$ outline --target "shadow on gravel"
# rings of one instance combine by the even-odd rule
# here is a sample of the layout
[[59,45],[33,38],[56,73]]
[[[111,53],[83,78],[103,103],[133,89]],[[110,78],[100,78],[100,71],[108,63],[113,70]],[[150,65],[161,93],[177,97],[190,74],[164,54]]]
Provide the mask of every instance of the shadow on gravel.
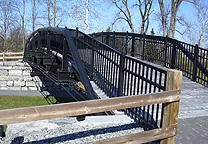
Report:
[[[75,133],[64,135],[56,137],[49,138],[41,140],[28,142],[24,143],[25,144],[34,144],[51,143],[56,143],[68,141],[77,139],[81,138],[85,138],[93,135],[95,136],[97,135],[110,133],[122,131],[135,128],[138,128],[138,125],[135,123],[131,124],[127,124],[119,126],[112,127],[106,128],[96,129],[85,131],[83,131]],[[20,136],[22,137],[16,137],[12,142],[12,144],[16,144],[16,143],[20,144],[23,143],[24,139],[24,137]],[[147,143],[150,144],[159,144],[159,142],[150,142],[152,143]],[[83,142],[83,139],[82,141],[79,142]]]

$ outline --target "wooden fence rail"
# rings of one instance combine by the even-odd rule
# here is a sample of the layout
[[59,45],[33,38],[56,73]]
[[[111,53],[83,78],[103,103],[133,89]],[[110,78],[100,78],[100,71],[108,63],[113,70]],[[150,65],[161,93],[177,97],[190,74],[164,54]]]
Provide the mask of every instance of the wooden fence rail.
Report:
[[23,59],[24,52],[5,52],[7,53],[4,52],[2,53],[0,53],[0,61],[12,60],[16,60]]
[[3,110],[0,111],[0,125],[32,121],[47,119],[58,118],[70,116],[76,116],[88,114],[98,113],[108,111],[124,109],[145,106],[155,104],[163,104],[163,108],[162,112],[163,116],[162,122],[163,121],[162,127],[155,129],[135,134],[117,138],[109,139],[95,143],[101,144],[108,143],[144,143],[153,141],[158,140],[162,140],[161,144],[175,144],[175,137],[177,133],[177,125],[179,109],[179,103],[181,95],[181,88],[182,72],[175,70],[168,70],[168,75],[166,89],[167,91],[157,93],[153,93],[140,95],[119,97],[100,100],[92,100],[81,102],[68,103],[52,105],[31,107],[27,108],[23,108]]
[[[140,95],[136,96],[132,96],[113,98],[102,100],[95,100],[80,102],[60,104],[44,106],[40,106],[27,108],[12,109],[6,110],[1,110],[0,113],[1,117],[0,118],[0,125],[5,125],[7,124],[23,122],[40,120],[47,119],[57,118],[69,116],[75,116],[87,114],[97,113],[107,111],[137,107],[154,104],[165,103],[173,104],[180,100],[180,95],[181,93],[179,89],[174,91],[170,91],[151,94]],[[177,128],[177,124],[176,124],[140,133],[113,139],[109,139],[105,141],[97,142],[98,143],[109,143],[132,142],[141,143],[153,141],[167,138],[172,137],[176,135]],[[169,117],[176,117],[174,115],[168,116]]]

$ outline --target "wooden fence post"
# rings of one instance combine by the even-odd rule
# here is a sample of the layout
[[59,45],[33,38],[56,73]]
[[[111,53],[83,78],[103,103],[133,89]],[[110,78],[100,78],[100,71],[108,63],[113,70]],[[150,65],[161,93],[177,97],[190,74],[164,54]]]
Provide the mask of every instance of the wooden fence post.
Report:
[[5,61],[5,52],[3,52],[3,61]]
[[[179,101],[175,101],[177,102],[168,103],[164,104],[163,107],[163,114],[162,127],[170,126],[175,125],[177,125],[178,120],[179,108]],[[181,90],[182,76],[182,72],[177,70],[171,69],[169,71],[168,69],[166,84],[166,91],[173,90]],[[161,144],[174,144],[175,142],[175,136],[168,138],[161,141]]]

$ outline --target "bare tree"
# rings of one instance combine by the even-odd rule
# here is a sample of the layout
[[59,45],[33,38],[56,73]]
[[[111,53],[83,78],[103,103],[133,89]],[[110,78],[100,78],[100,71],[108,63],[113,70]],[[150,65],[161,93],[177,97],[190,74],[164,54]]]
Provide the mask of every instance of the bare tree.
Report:
[[0,28],[2,32],[3,36],[3,50],[6,51],[9,49],[6,46],[7,33],[9,28],[9,27],[15,19],[13,13],[13,9],[11,5],[12,5],[12,1],[2,0],[0,2]]
[[189,0],[187,1],[193,4],[195,9],[196,9],[196,21],[191,27],[189,30],[189,33],[188,34],[190,39],[191,35],[194,40],[194,38],[197,39],[193,41],[197,41],[199,47],[200,46],[201,46],[205,35],[207,35],[208,37],[208,4],[202,0]]
[[112,25],[114,25],[117,21],[122,20],[126,21],[128,24],[130,28],[133,33],[135,32],[132,20],[132,14],[131,14],[128,2],[128,0],[111,0],[112,2],[116,7],[119,11],[117,14],[117,16]]
[[19,14],[21,18],[21,24],[22,30],[21,28],[22,34],[22,48],[24,48],[25,44],[25,0],[22,0],[22,2],[16,1],[13,2],[13,6],[14,8]]
[[[139,4],[138,7],[139,5],[139,9],[142,19],[141,29],[140,33],[143,34],[143,33],[147,33],[147,32],[149,25],[149,17],[152,12],[151,9],[153,0],[142,0],[144,1],[138,0]],[[146,23],[146,27],[145,29],[145,25]]]
[[46,0],[47,10],[47,14],[48,24],[49,28],[51,25],[51,21],[50,12],[51,4],[51,0]]
[[[176,29],[175,31],[176,22],[177,18],[176,20],[177,13],[179,9],[180,5],[181,4],[183,0],[171,0],[171,10],[170,23],[169,28],[168,35],[170,38],[174,38],[175,33]],[[167,13],[165,13],[165,8],[163,0],[158,0],[159,5],[160,7],[161,19],[163,30],[163,36],[166,36],[167,22]]]
[[[96,8],[99,6],[95,4],[99,4],[99,1],[94,0],[88,1],[90,0],[79,0],[75,1],[71,0],[70,1],[72,4],[72,11],[70,15],[76,22],[77,20],[79,24],[80,23],[79,26],[83,26],[81,25],[84,24],[85,33],[89,33],[88,32],[90,28],[90,23],[89,18],[90,16],[90,19],[94,19],[94,20],[98,18],[99,18],[99,16],[98,12]],[[81,23],[79,22],[81,21]]]

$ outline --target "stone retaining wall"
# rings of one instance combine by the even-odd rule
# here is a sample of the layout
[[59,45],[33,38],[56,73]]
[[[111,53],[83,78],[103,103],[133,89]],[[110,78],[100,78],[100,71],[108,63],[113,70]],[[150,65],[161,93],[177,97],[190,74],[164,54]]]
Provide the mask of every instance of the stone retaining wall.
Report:
[[47,90],[59,91],[61,88],[59,87],[51,81],[40,72],[39,71],[35,71],[26,63],[22,61],[6,61],[4,62],[0,62],[0,90],[44,90],[42,91]]

